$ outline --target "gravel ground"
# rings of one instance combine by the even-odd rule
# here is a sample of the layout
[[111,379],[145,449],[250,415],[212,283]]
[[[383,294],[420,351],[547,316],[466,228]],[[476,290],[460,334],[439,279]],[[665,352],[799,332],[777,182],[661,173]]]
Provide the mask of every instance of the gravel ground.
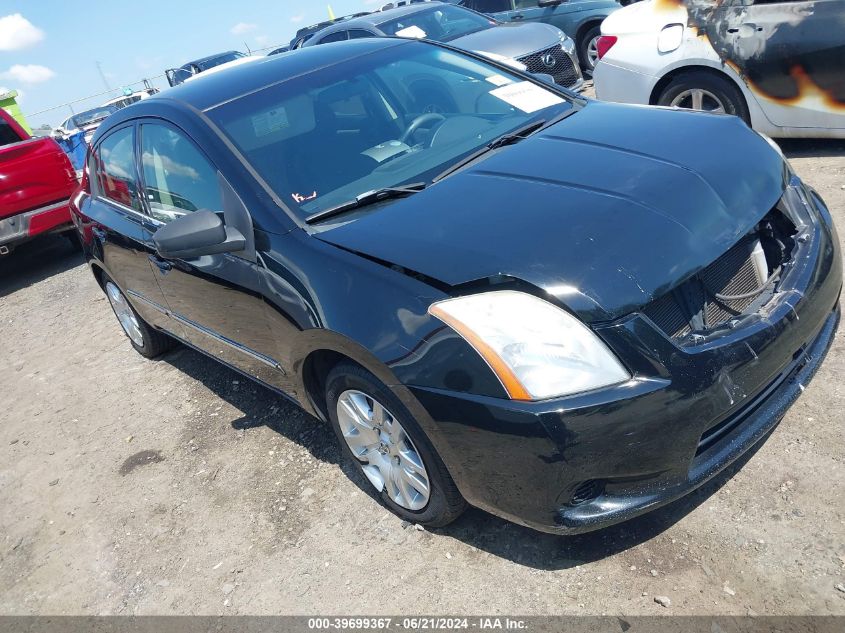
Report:
[[[820,373],[769,439],[741,463],[688,498],[632,522],[584,536],[565,538],[536,533],[473,510],[449,528],[430,532],[404,526],[367,493],[360,478],[350,479],[330,430],[271,393],[190,350],[180,349],[153,363],[134,354],[80,256],[61,238],[46,238],[0,261],[0,411],[0,614],[409,614],[823,614],[844,614],[845,552],[845,432],[845,335],[840,335]],[[845,142],[784,142],[798,172],[825,196],[845,236]]]

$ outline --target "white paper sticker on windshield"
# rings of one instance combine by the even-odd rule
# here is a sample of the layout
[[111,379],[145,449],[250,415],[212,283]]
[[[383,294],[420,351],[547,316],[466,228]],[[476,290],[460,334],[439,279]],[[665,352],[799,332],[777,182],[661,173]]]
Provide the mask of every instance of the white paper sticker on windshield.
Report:
[[252,123],[256,137],[261,137],[266,136],[283,129],[288,128],[290,124],[287,115],[286,109],[282,107],[277,108],[261,113],[252,117]]
[[490,94],[521,110],[526,113],[532,113],[550,106],[563,103],[564,99],[553,93],[529,81],[524,81],[493,89]]
[[427,34],[423,29],[415,25],[412,25],[396,32],[395,35],[399,37],[410,38],[414,38],[418,39],[425,38]]
[[504,86],[513,83],[510,79],[499,74],[494,74],[486,78],[486,81],[494,85],[499,86]]

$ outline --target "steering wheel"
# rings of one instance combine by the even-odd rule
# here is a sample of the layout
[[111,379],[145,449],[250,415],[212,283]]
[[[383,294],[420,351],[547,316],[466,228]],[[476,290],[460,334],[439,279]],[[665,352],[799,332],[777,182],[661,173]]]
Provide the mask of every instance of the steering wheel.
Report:
[[399,140],[403,143],[407,143],[414,133],[423,125],[430,122],[441,122],[446,120],[446,117],[441,114],[433,112],[429,112],[418,116],[411,122]]

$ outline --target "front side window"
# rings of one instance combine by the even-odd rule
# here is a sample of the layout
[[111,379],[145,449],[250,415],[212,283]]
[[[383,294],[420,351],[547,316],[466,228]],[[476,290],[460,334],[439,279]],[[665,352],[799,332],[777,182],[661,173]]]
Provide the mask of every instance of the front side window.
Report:
[[142,124],[141,129],[141,149],[143,178],[147,203],[151,214],[156,219],[165,223],[197,210],[222,211],[222,205],[216,170],[191,141],[181,133],[169,127],[156,124]]
[[269,186],[288,207],[306,217],[352,200],[361,194],[386,187],[431,181],[440,173],[501,136],[524,127],[550,120],[575,106],[558,93],[501,67],[429,44],[405,42],[283,82],[216,107],[207,112]]
[[344,41],[348,39],[346,31],[338,31],[330,34],[321,39],[319,43],[324,44],[335,42]]
[[496,24],[493,20],[463,8],[451,5],[440,4],[433,8],[419,11],[378,25],[380,30],[389,36],[416,38],[424,38],[441,42],[447,42],[466,35],[487,29]]
[[108,199],[139,212],[141,211],[141,206],[139,201],[134,160],[134,128],[128,127],[114,132],[102,140],[95,151],[95,161],[98,178],[100,194]]
[[[509,11],[512,9],[511,4],[512,0],[465,0],[461,5],[479,12],[484,13],[495,13]],[[517,0],[518,5],[523,0]],[[536,0],[534,4],[536,7]]]
[[14,129],[4,119],[0,118],[0,146],[7,145],[21,141],[21,139]]
[[375,35],[369,31],[361,29],[352,29],[348,31],[349,39],[361,39],[375,37]]

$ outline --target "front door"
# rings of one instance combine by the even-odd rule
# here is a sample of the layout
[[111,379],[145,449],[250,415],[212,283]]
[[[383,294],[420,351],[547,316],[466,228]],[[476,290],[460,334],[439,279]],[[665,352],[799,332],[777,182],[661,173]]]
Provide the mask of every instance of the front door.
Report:
[[717,10],[716,21],[707,32],[712,44],[722,59],[737,67],[743,79],[756,96],[768,119],[774,124],[782,127],[845,129],[845,13],[842,0],[738,0],[735,5]]
[[89,157],[89,172],[91,195],[83,197],[80,203],[84,234],[112,277],[143,319],[152,325],[182,336],[181,327],[167,317],[164,296],[150,268],[149,258],[154,252],[150,231],[154,224],[149,216],[145,214],[140,200],[134,148],[135,126],[131,124],[113,131],[98,143]]
[[[270,385],[282,387],[284,373],[275,361],[276,347],[267,320],[257,264],[234,254],[222,254],[185,260],[153,258],[150,265],[164,293],[172,315],[184,326],[188,343]],[[223,198],[216,169],[195,143],[181,130],[161,123],[143,122],[139,125],[142,180],[145,199],[151,216],[161,225],[198,210],[208,210],[223,214]]]
[[524,19],[521,11],[514,11],[514,0],[463,0],[460,5],[481,13],[491,15],[498,20],[502,22],[517,21]]

